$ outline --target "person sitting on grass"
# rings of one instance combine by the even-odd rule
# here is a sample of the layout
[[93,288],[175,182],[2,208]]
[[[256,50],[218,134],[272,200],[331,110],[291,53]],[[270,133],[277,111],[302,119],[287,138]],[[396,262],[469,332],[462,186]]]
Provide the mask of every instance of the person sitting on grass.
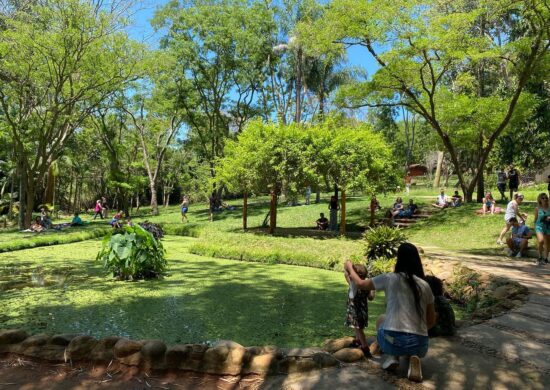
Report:
[[457,207],[462,205],[462,197],[457,190],[456,190],[451,198],[451,207]]
[[410,381],[422,382],[422,374],[420,358],[424,357],[428,350],[428,331],[435,323],[434,298],[428,283],[424,280],[425,276],[420,256],[416,247],[410,243],[404,243],[399,246],[394,272],[386,273],[367,279],[361,279],[354,270],[351,261],[346,261],[345,268],[349,275],[350,280],[354,282],[358,289],[384,291],[387,306],[385,315],[379,317],[376,323],[378,346],[388,358],[382,365],[382,369],[393,370],[399,366],[398,356],[409,356],[409,362],[408,377]]
[[448,301],[444,296],[443,281],[435,276],[429,275],[431,276],[426,276],[425,280],[429,285],[434,296],[434,305],[436,316],[436,323],[428,332],[429,337],[448,336],[452,336],[456,334],[455,315],[452,307]]
[[75,213],[70,225],[71,226],[73,227],[78,226],[83,226],[84,224],[81,218],[80,217],[78,212],[76,213]]
[[398,197],[395,202],[392,209],[392,214],[394,217],[399,215],[400,212],[404,211],[404,207],[402,198],[400,197]]
[[513,256],[520,258],[524,255],[527,249],[528,245],[528,241],[532,236],[532,232],[526,224],[519,224],[517,217],[513,217],[508,220],[512,227],[512,234],[510,238],[508,238],[506,242],[509,248],[508,252],[508,256],[512,257]]
[[316,225],[318,230],[327,230],[329,226],[329,221],[324,215],[324,213],[320,213],[320,218],[316,220]]
[[44,226],[42,225],[40,216],[37,216],[33,222],[31,224],[29,230],[33,231],[31,232],[35,232],[39,233],[42,232],[46,230]]
[[420,212],[417,205],[414,203],[413,199],[410,199],[407,208],[399,212],[400,213],[396,216],[399,218],[412,218],[414,214],[416,214]]
[[121,220],[123,216],[123,213],[120,209],[113,217],[111,221],[110,220],[110,224],[113,228],[118,229],[116,228],[121,228],[122,226]]
[[497,241],[497,245],[505,245],[503,240],[505,235],[512,226],[510,222],[511,218],[515,218],[521,220],[524,224],[527,214],[519,212],[519,206],[523,202],[524,196],[520,193],[516,193],[513,200],[508,203],[505,213],[504,217],[505,221],[505,226],[502,230]]
[[40,211],[40,222],[42,226],[46,229],[49,229],[53,227],[53,225],[50,217],[49,217],[47,209],[43,208],[41,208]]
[[[375,290],[359,290],[354,282],[351,280],[348,272],[344,271],[345,278],[349,286],[348,291],[348,296],[347,313],[345,325],[354,329],[355,331],[355,336],[354,347],[360,347],[366,357],[371,356],[369,348],[364,331],[368,324],[368,301],[372,301],[375,296]],[[367,270],[365,266],[361,264],[354,264],[353,267],[354,270],[361,280],[364,280],[367,276]]]
[[491,193],[492,192],[487,192],[483,200],[483,207],[482,205],[483,214],[490,212],[490,214],[494,214],[495,212],[495,205],[496,203]]
[[440,194],[437,196],[436,201],[433,205],[435,207],[443,209],[444,208],[448,207],[447,197],[446,196],[443,187],[440,191]]

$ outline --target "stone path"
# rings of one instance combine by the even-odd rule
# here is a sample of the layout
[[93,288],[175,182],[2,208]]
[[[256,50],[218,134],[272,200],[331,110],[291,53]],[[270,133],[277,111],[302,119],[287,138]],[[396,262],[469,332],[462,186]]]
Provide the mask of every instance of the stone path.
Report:
[[[518,281],[529,289],[530,294],[526,303],[518,308],[481,324],[461,329],[456,337],[431,339],[428,356],[423,359],[423,384],[414,384],[405,380],[406,372],[404,368],[398,371],[396,376],[389,376],[377,367],[380,362],[375,360],[355,365],[293,376],[269,378],[261,388],[270,389],[280,388],[289,390],[322,389],[332,390],[341,388],[354,389],[418,388],[423,389],[550,389],[550,266],[540,267],[535,265],[533,260],[517,261],[501,256],[459,254],[430,247],[423,247],[427,256],[441,260],[459,261],[471,268]],[[407,367],[404,361],[401,367]]]

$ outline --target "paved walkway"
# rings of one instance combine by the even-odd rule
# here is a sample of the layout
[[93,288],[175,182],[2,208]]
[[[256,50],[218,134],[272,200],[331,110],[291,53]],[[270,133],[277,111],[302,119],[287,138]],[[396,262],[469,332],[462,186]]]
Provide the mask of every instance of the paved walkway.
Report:
[[437,248],[423,247],[427,256],[434,259],[458,261],[471,268],[518,281],[529,289],[530,294],[527,301],[523,306],[481,324],[461,329],[456,337],[431,339],[429,354],[423,361],[424,382],[419,385],[405,380],[406,372],[403,368],[394,376],[387,375],[378,366],[380,362],[375,360],[339,369],[324,370],[308,374],[268,379],[261,388],[294,390],[317,389],[384,389],[389,388],[452,389],[550,389],[550,266],[539,267],[534,264],[534,260],[516,261],[502,256],[466,255],[441,250]]

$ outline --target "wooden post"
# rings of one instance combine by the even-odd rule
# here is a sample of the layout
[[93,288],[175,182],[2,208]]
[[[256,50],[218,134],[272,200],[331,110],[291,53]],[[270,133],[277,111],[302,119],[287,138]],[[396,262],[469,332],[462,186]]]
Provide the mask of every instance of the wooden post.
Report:
[[341,217],[340,230],[340,234],[345,234],[346,232],[346,191],[345,189],[341,189]]
[[436,172],[433,184],[433,188],[438,188],[440,185],[440,179],[443,161],[444,153],[445,152],[439,151],[437,153],[437,163]]
[[277,197],[276,193],[273,189],[270,193],[271,198],[270,205],[270,221],[269,232],[270,234],[274,234],[276,227],[276,222],[277,202]]
[[248,204],[247,203],[248,198],[248,194],[245,190],[243,198],[243,217],[242,215],[243,221],[243,230],[246,230],[247,228],[247,208]]

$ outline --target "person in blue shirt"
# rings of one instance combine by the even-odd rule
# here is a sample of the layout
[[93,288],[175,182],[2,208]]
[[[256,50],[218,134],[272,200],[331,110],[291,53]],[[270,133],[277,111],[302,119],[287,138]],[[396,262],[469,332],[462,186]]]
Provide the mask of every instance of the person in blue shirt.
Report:
[[71,222],[71,226],[83,226],[84,224],[82,220],[79,215],[79,213],[75,213],[73,218]]
[[528,241],[533,235],[531,231],[527,225],[519,223],[516,217],[511,217],[508,222],[512,225],[512,233],[511,237],[507,239],[508,251],[508,256],[514,256],[520,259],[526,251],[528,245]]

